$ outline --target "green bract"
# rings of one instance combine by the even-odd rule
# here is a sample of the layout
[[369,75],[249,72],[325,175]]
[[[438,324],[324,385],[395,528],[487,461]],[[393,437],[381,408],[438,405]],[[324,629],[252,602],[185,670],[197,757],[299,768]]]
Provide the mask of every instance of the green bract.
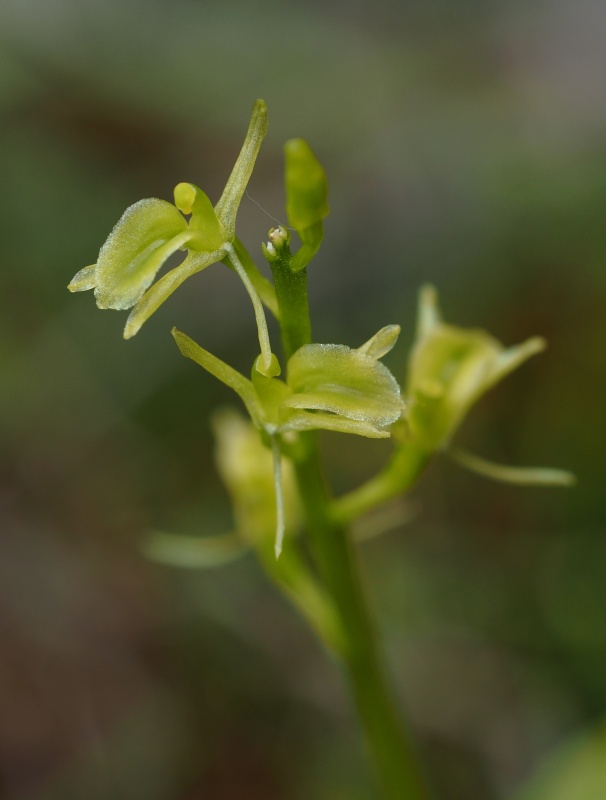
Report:
[[291,269],[298,271],[304,268],[318,251],[323,239],[323,219],[330,213],[327,201],[328,185],[324,169],[305,140],[301,139],[292,139],[285,144],[285,181],[287,214],[290,226],[296,230],[303,245],[291,260]]
[[428,451],[434,451],[446,445],[470,408],[485,392],[533,355],[542,351],[546,346],[545,339],[534,337],[517,346],[506,349],[493,337],[481,330],[465,329],[446,324],[441,320],[435,288],[428,286],[422,289],[420,296],[417,338],[410,357],[407,387],[409,402],[407,420],[412,438]]
[[[175,189],[175,205],[155,198],[141,200],[127,209],[100,250],[97,263],[78,272],[68,286],[71,292],[93,289],[99,308],[126,309],[134,307],[127,321],[124,333],[125,339],[134,336],[143,324],[185,279],[216,262],[227,259],[244,281],[248,291],[257,294],[237,258],[234,248],[236,215],[267,128],[267,107],[261,99],[255,103],[244,144],[221,197],[214,208],[205,193],[193,184],[180,182]],[[187,250],[188,254],[183,262],[153,284],[156,274],[169,257],[178,250]],[[259,301],[255,309],[258,318]],[[189,221],[182,215],[191,215]]]

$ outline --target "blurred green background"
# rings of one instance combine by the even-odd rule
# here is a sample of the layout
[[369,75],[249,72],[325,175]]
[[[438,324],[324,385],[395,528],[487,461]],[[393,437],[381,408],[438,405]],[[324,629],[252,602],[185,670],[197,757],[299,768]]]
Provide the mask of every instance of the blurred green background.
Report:
[[[491,484],[439,460],[415,492],[407,523],[361,548],[398,692],[441,800],[497,800],[513,796],[567,739],[599,726],[606,709],[606,548],[603,494],[606,310],[606,6],[589,0],[533,0],[529,2],[334,0],[319,3],[168,0],[6,0],[0,7],[0,797],[9,800],[202,800],[375,800],[375,791],[340,674],[250,557],[213,572],[180,571],[151,564],[139,554],[140,537],[148,529],[211,534],[231,529],[230,505],[213,467],[209,413],[234,400],[226,389],[180,357],[168,332],[173,323],[234,366],[247,371],[257,348],[252,310],[236,278],[219,264],[193,279],[162,308],[132,342],[120,338],[126,315],[98,312],[89,293],[70,297],[65,287],[75,272],[90,262],[126,206],[147,195],[169,199],[177,181],[194,181],[216,201],[241,144],[254,98],[265,98],[271,126],[248,191],[272,216],[284,220],[281,147],[287,137],[306,136],[325,166],[332,187],[324,247],[310,270],[315,339],[357,346],[384,324],[402,323],[401,343],[386,362],[403,379],[420,284],[436,283],[447,321],[486,328],[508,345],[543,334],[551,347],[482,401],[458,435],[458,442],[498,462],[571,468],[580,478],[575,491],[514,488]],[[327,466],[339,491],[355,486],[384,461],[388,447],[335,434],[324,439]],[[245,196],[239,215],[241,236],[262,266],[260,245],[273,221]],[[606,797],[592,781],[562,800]]]

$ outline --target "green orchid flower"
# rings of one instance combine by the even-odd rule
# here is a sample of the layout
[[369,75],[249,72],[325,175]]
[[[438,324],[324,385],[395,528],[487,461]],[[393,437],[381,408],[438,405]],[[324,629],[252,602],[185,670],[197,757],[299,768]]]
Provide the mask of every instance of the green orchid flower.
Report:
[[482,395],[534,355],[544,350],[546,346],[545,339],[534,337],[514,347],[506,348],[497,340],[482,330],[459,328],[443,322],[438,305],[437,292],[431,285],[421,289],[418,316],[417,337],[410,356],[407,386],[408,405],[403,436],[427,453],[444,449],[460,464],[487,477],[519,484],[569,485],[575,480],[570,473],[553,469],[507,467],[493,464],[458,448],[450,447],[451,439],[469,410]]
[[286,382],[278,378],[281,371],[277,359],[273,355],[271,369],[264,374],[259,370],[261,356],[256,361],[249,379],[201,347],[183,333],[173,328],[172,332],[182,354],[194,361],[231,388],[240,396],[254,423],[273,451],[274,476],[277,516],[275,549],[277,558],[281,551],[285,527],[281,469],[280,441],[292,445],[301,431],[320,429],[354,434],[372,438],[390,437],[390,428],[400,417],[404,409],[399,385],[393,375],[379,360],[395,345],[401,328],[395,324],[382,329],[359,348],[353,349],[343,345],[325,344],[308,344],[297,350],[289,360]]
[[[205,193],[192,183],[179,183],[174,189],[174,204],[155,198],[142,199],[127,209],[100,250],[97,263],[80,270],[68,285],[70,291],[75,292],[93,289],[98,307],[122,310],[132,308],[124,330],[124,339],[135,335],[144,323],[187,278],[215,263],[225,260],[238,274],[251,298],[256,318],[262,359],[261,369],[268,370],[271,360],[271,349],[260,292],[266,291],[266,304],[272,305],[271,293],[261,276],[253,274],[254,266],[250,264],[245,268],[238,254],[240,249],[235,230],[237,211],[249,180],[262,142],[267,130],[267,109],[263,100],[256,100],[243,146],[220,199],[214,207]],[[168,258],[178,251],[188,251],[184,261],[155,282],[156,275]]]
[[506,349],[494,338],[482,330],[460,328],[444,323],[441,318],[435,289],[429,285],[421,289],[416,340],[410,356],[407,389],[409,404],[407,420],[413,438],[422,443],[428,451],[437,450],[448,444],[452,436],[473,404],[489,389],[533,355],[545,349],[546,341],[536,336],[520,345]]

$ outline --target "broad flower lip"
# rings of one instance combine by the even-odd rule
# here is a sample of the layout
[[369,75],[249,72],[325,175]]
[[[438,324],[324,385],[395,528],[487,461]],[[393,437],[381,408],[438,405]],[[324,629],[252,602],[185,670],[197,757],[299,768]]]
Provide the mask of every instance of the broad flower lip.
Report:
[[[351,423],[358,422],[371,427],[376,431],[376,436],[389,436],[388,427],[400,417],[404,407],[397,381],[391,373],[378,359],[359,349],[353,350],[343,345],[325,344],[309,344],[302,347],[292,355],[288,364],[288,384],[293,393],[282,402],[284,407],[309,411],[322,412],[343,417]],[[369,436],[369,429],[365,428],[363,435]],[[330,416],[323,423],[330,423]]]
[[430,452],[446,445],[470,408],[484,393],[532,356],[545,349],[546,341],[539,337],[534,337],[517,346],[506,348],[497,340],[482,330],[460,328],[443,322],[439,310],[436,290],[430,285],[421,290],[419,306],[417,336],[410,358],[407,391],[410,401],[407,417],[410,433]]
[[[235,239],[235,227],[238,208],[254,166],[262,142],[267,130],[267,107],[263,100],[257,100],[254,106],[245,141],[219,201],[214,208],[205,193],[193,184],[180,182],[175,189],[175,205],[157,198],[145,198],[127,208],[99,252],[97,263],[79,270],[67,287],[72,292],[93,289],[98,307],[122,310],[133,308],[124,332],[125,339],[134,336],[144,323],[184,280],[199,271],[226,258]],[[159,281],[154,283],[157,273],[170,256],[180,250],[188,250],[188,257]],[[182,214],[191,214],[189,221]]]

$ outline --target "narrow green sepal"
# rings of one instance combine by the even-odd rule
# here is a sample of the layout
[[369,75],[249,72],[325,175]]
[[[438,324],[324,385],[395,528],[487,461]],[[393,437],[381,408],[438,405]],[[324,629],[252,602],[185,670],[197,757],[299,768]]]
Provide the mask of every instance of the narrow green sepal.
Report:
[[571,487],[575,485],[577,481],[575,476],[569,471],[550,468],[537,468],[506,466],[493,463],[459,448],[450,448],[447,452],[453,461],[473,472],[487,478],[506,483],[527,486]]
[[244,143],[221,197],[215,207],[216,216],[222,225],[226,233],[229,242],[233,242],[235,236],[237,211],[254,167],[257,156],[268,126],[267,107],[263,100],[259,99],[254,104],[252,114]]
[[171,332],[183,356],[191,359],[219,380],[232,389],[239,395],[251,416],[258,424],[260,419],[260,415],[252,382],[236,370],[203,348],[186,335],[174,327]]
[[245,554],[250,549],[237,533],[230,533],[219,535],[201,537],[153,531],[143,541],[141,548],[145,556],[155,561],[172,566],[199,569],[213,568],[229,563]]

